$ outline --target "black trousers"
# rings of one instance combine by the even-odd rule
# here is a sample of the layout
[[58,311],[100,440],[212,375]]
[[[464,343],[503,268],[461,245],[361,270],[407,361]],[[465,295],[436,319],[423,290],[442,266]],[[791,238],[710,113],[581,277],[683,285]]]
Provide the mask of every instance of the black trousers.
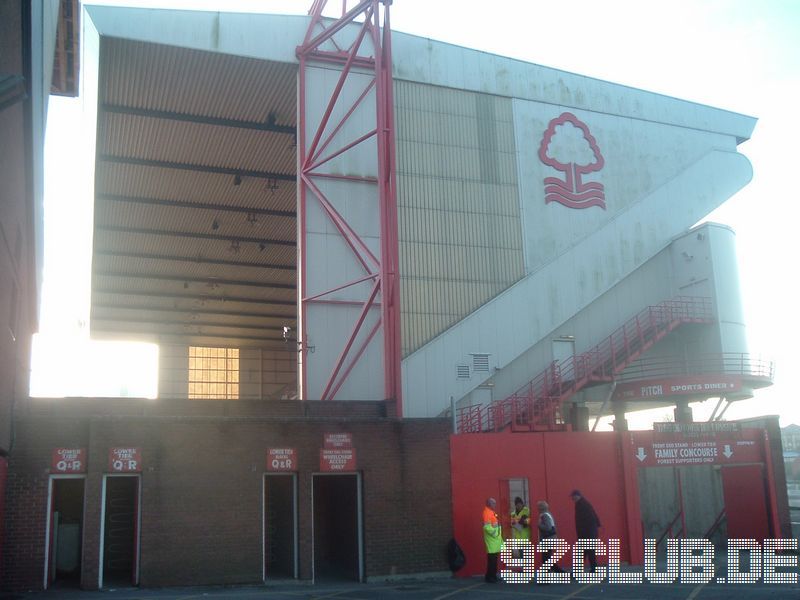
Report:
[[594,573],[596,569],[597,565],[596,553],[594,549],[587,549],[585,552],[585,556],[589,563],[589,572]]
[[[553,551],[548,549],[543,555],[543,563],[547,561],[551,558]],[[564,572],[557,563],[550,568],[550,572],[554,572],[559,573]]]
[[498,582],[497,574],[498,566],[498,561],[499,553],[487,553],[487,568],[485,578],[485,582]]

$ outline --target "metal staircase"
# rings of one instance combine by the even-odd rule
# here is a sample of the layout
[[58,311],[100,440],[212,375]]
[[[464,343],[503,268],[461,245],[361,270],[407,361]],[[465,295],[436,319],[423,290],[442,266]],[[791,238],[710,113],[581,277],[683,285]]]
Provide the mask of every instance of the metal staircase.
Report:
[[542,373],[509,397],[486,405],[464,407],[457,412],[459,433],[496,432],[509,428],[513,431],[542,431],[565,430],[569,428],[562,412],[562,404],[581,389],[600,383],[613,381],[626,367],[674,329],[685,323],[710,323],[714,321],[711,298],[698,297],[677,297],[643,310],[590,350],[563,361],[553,361]]

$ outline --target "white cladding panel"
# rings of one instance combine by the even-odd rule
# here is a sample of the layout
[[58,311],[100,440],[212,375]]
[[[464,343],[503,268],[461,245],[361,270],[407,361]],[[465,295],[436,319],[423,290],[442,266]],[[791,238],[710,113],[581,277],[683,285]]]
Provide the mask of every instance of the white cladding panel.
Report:
[[[646,234],[641,237],[641,260],[659,253],[675,236],[680,234],[747,183],[751,176],[751,168],[746,158],[735,152],[714,150],[627,208],[596,231],[578,240],[569,248],[483,307],[404,360],[403,369],[406,414],[410,416],[434,416],[444,411],[449,396],[461,398],[488,378],[457,379],[450,375],[467,352],[491,353],[496,367],[503,368],[619,282],[633,270],[633,260],[626,273],[614,259],[641,228]],[[623,303],[613,309],[620,315],[617,319],[598,319],[606,336],[647,304],[642,295],[617,298]],[[423,369],[428,373],[437,371],[444,375],[437,379],[417,377]],[[533,376],[541,369],[543,354],[534,360],[541,366],[527,374]],[[523,378],[514,384],[520,386],[528,380]]]
[[399,239],[400,258],[402,350],[404,356],[415,350],[519,280],[524,274],[512,108],[510,99],[400,81],[395,85]]
[[740,289],[735,242],[735,233],[730,228],[722,226],[708,227],[708,237],[713,258],[713,280],[720,332],[721,344],[721,351],[728,353],[748,353],[748,347],[741,293]]
[[[349,340],[359,321],[363,304],[369,297],[374,285],[372,280],[353,285],[346,285],[367,276],[368,272],[359,260],[332,217],[334,213],[343,219],[355,235],[354,243],[373,273],[377,270],[377,262],[361,251],[362,243],[375,258],[380,259],[380,230],[378,189],[375,184],[346,179],[331,179],[313,177],[312,181],[322,195],[309,188],[306,195],[305,214],[305,232],[299,232],[299,239],[304,239],[305,283],[304,298],[322,295],[317,302],[307,302],[303,329],[307,351],[303,355],[306,378],[303,398],[312,400],[324,397],[351,400],[371,400],[384,398],[383,365],[383,337],[380,333],[371,339],[340,389],[336,390],[337,381],[346,374],[380,316],[381,294],[377,295],[375,305],[368,311],[357,336]],[[376,104],[374,89],[356,102],[371,80],[369,76],[353,73],[345,80],[322,133],[317,134],[317,128],[324,119],[340,78],[340,70],[308,66],[305,73],[305,132],[307,153],[319,153],[313,172],[348,177],[377,177],[377,156],[375,135],[327,161],[336,152],[376,128]],[[349,349],[344,362],[338,362],[349,343]],[[353,107],[353,111],[340,127],[342,120]]]
[[[317,305],[307,312],[308,327],[307,348],[303,358],[306,362],[308,391],[303,399],[316,400],[320,398],[329,379],[332,375],[341,351],[350,335],[361,310],[360,306],[334,305]],[[336,393],[335,398],[341,400],[375,400],[384,398],[383,375],[383,337],[381,329],[372,339],[350,375],[342,386]],[[354,347],[358,348],[379,318],[379,308],[372,308],[366,318],[365,323],[354,343]],[[340,376],[351,362],[347,361],[339,372]]]
[[535,64],[443,43],[399,32],[392,32],[394,75],[400,79],[508,97],[526,99],[639,120],[673,124],[683,127],[726,134],[742,141],[749,138],[756,121],[747,116],[675,98]]
[[[595,112],[579,111],[563,106],[522,101],[514,101],[514,109],[520,180],[520,195],[523,213],[527,271],[531,273],[617,219],[623,219],[626,211],[674,178],[685,177],[685,171],[712,150],[736,151],[733,138],[685,128],[613,116]],[[606,207],[571,208],[558,203],[545,201],[545,178],[564,179],[564,173],[543,163],[539,155],[540,146],[550,123],[564,113],[570,113],[587,126],[605,162],[599,171],[582,176],[583,184],[595,183],[601,185]],[[608,281],[616,279],[652,256],[653,242],[659,248],[668,238],[686,227],[685,215],[665,211],[657,216],[661,221],[670,219],[679,223],[677,231],[675,225],[648,218],[614,227],[620,235],[607,245],[598,247],[596,255],[604,261],[599,271],[589,272],[581,282],[591,296],[606,290]],[[565,158],[594,162],[585,140],[577,140],[585,145],[563,153]],[[557,128],[552,142],[567,135],[561,128],[577,129],[568,124]],[[705,207],[714,208],[720,200],[710,199],[704,202]]]
[[303,41],[308,25],[309,16],[295,16],[197,11],[167,10],[90,6],[86,9],[100,35],[183,47],[290,63],[297,63],[296,48]]

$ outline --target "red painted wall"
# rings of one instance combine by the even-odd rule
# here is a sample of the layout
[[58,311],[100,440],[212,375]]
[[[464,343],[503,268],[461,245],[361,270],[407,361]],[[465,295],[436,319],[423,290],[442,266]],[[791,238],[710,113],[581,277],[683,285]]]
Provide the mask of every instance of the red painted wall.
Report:
[[[592,503],[602,523],[600,534],[602,539],[617,538],[622,540],[622,561],[630,560],[627,523],[640,521],[638,501],[633,503],[631,517],[627,519],[624,469],[621,457],[619,435],[615,433],[571,433],[529,433],[469,434],[451,436],[451,466],[454,530],[455,536],[465,553],[467,561],[459,576],[472,576],[485,572],[486,557],[481,528],[481,513],[487,497],[499,498],[499,480],[514,478],[527,478],[532,510],[535,514],[535,502],[541,499],[548,500],[561,537],[574,544],[576,538],[574,523],[574,505],[568,494],[576,487]],[[498,512],[507,512],[507,508],[498,504]],[[638,498],[638,490],[633,490],[633,496]]]
[[7,458],[0,456],[0,573],[3,573],[3,556],[4,534],[5,510],[5,499],[7,475]]
[[763,540],[770,537],[770,531],[764,485],[765,475],[765,466],[761,464],[730,466],[722,468],[722,478],[725,508],[727,519],[727,536],[731,538]]

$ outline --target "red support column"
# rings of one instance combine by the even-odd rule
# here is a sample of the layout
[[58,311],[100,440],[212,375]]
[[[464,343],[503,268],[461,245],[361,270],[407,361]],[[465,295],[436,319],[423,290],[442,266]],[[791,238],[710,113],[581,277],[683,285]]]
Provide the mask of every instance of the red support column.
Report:
[[619,445],[621,452],[624,488],[624,504],[626,513],[627,537],[627,545],[629,549],[629,563],[633,565],[640,565],[644,563],[643,533],[638,483],[638,468],[634,461],[634,440],[631,432],[619,432]]
[[[302,399],[310,399],[308,341],[309,311],[312,304],[335,303],[331,295],[370,279],[374,285],[372,292],[350,302],[363,308],[350,333],[339,340],[325,339],[326,351],[335,357],[335,364],[317,394],[321,400],[333,399],[377,335],[382,334],[383,398],[396,400],[396,415],[402,416],[398,228],[396,197],[395,151],[389,0],[362,0],[348,11],[346,0],[342,5],[341,17],[323,20],[322,13],[328,0],[314,0],[310,13],[312,18],[303,44],[296,49],[300,67],[298,90],[298,270],[300,365],[300,394]],[[307,219],[310,203],[318,203],[363,272],[363,276],[339,282],[322,292],[309,293]],[[378,204],[380,248],[379,257],[373,254],[366,239],[352,226],[317,182],[334,179],[373,189]],[[311,64],[337,64],[341,71],[318,123],[308,123],[307,78]],[[325,164],[375,139],[378,167],[375,176],[349,175],[323,171]],[[349,142],[336,136],[373,90],[375,127]],[[335,108],[343,108],[344,89],[349,90],[364,78],[366,72],[373,78],[343,114],[334,120]],[[379,313],[377,324],[366,316]],[[353,77],[352,67],[357,67],[359,72]],[[341,31],[349,34],[336,37]],[[358,118],[365,118],[363,109]]]
[[0,455],[0,574],[4,573],[3,564],[4,531],[5,513],[5,502],[6,488],[8,465],[6,457]]
[[781,532],[779,511],[777,505],[775,477],[771,450],[768,431],[763,430],[763,446],[767,475],[768,507],[770,519],[770,535],[774,538],[782,537]]

